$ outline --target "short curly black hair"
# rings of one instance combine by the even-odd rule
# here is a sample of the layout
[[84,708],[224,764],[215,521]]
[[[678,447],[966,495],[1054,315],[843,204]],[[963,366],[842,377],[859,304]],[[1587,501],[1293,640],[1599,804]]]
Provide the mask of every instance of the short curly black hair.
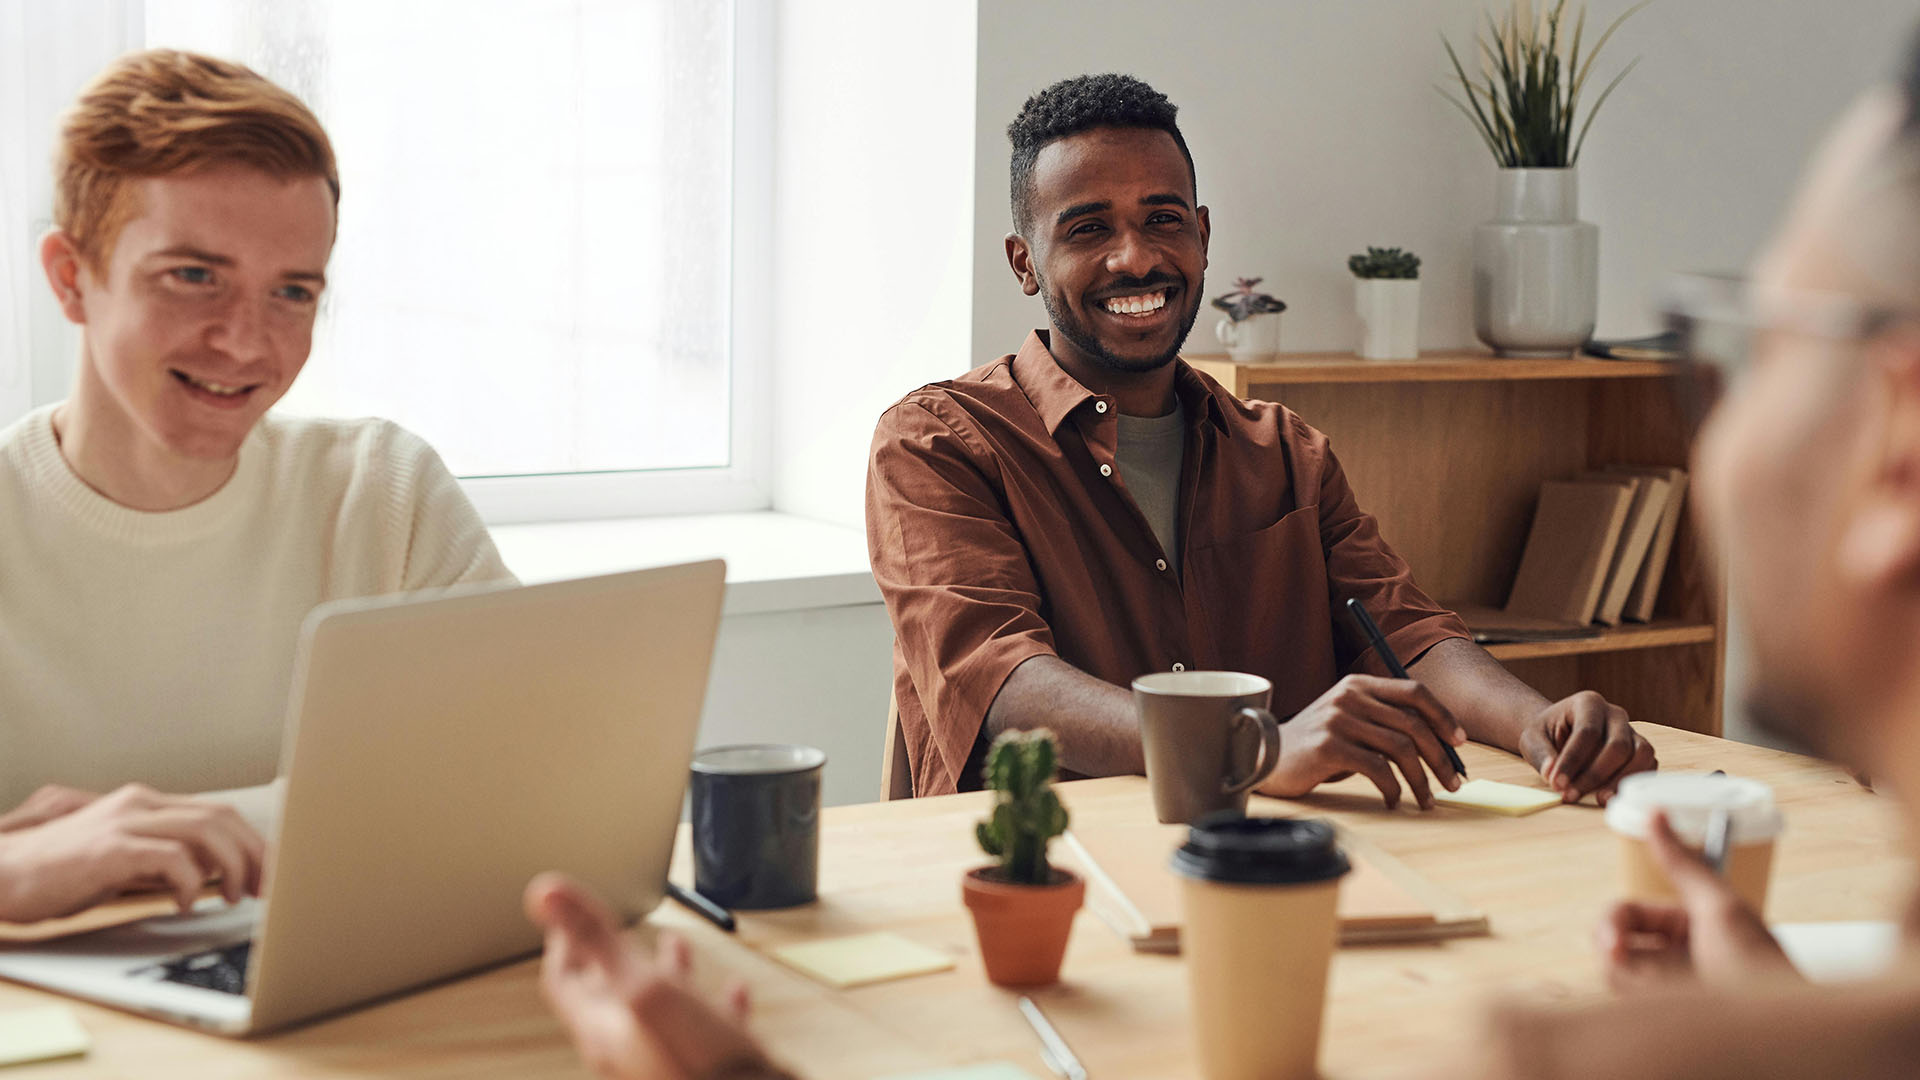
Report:
[[1100,127],[1130,127],[1162,130],[1170,134],[1186,160],[1191,184],[1196,179],[1192,155],[1176,122],[1177,107],[1166,96],[1143,81],[1128,75],[1110,73],[1075,77],[1059,81],[1027,99],[1006,132],[1012,144],[1010,171],[1011,204],[1015,228],[1024,236],[1030,224],[1029,200],[1033,167],[1041,149],[1049,143]]

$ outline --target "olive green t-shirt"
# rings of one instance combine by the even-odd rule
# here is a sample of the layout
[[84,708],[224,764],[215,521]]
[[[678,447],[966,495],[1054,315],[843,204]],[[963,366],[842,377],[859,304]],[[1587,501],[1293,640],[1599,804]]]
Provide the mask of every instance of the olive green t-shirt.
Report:
[[1179,490],[1185,443],[1185,409],[1177,403],[1174,412],[1160,417],[1118,416],[1117,465],[1127,489],[1150,525],[1174,573],[1180,565]]

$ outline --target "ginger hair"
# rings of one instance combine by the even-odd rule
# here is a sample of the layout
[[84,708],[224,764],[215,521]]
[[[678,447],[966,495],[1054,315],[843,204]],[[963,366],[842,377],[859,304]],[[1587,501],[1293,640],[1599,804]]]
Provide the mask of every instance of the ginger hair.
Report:
[[183,51],[158,49],[124,55],[95,77],[64,116],[55,157],[54,224],[67,233],[88,265],[98,273],[108,264],[118,234],[138,209],[134,180],[185,173],[220,164],[242,164],[288,179],[315,175],[326,181],[337,209],[341,187],[331,143],[317,118],[297,97],[243,65]]

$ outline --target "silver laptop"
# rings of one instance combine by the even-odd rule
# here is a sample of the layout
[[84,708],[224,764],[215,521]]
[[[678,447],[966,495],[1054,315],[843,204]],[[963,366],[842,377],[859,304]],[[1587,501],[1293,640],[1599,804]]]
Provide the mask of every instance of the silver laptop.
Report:
[[630,918],[652,910],[663,893],[720,616],[725,564],[712,561],[527,587],[330,604],[316,610],[302,630],[283,751],[284,796],[260,902],[204,902],[193,914],[153,920],[24,949],[0,949],[0,976],[224,1034],[259,1033],[536,951],[540,937],[521,912],[521,889],[541,869],[562,869],[598,889]]

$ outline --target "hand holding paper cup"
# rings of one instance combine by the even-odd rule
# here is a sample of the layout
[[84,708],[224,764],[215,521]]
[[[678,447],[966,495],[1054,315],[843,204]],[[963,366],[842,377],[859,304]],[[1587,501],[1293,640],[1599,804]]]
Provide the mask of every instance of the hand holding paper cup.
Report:
[[1625,897],[1636,900],[1672,902],[1678,895],[1646,844],[1649,825],[1655,811],[1664,811],[1677,838],[1687,847],[1702,853],[1707,847],[1709,827],[1717,812],[1725,816],[1727,847],[1723,873],[1735,891],[1756,913],[1764,910],[1775,842],[1785,826],[1770,787],[1758,781],[1717,774],[1654,772],[1625,777],[1605,810],[1607,824],[1616,833]]
[[1269,709],[1271,682],[1256,675],[1218,671],[1157,672],[1134,679],[1132,686],[1149,782],[1158,819],[1164,823],[1191,823],[1208,814],[1223,811],[1245,812],[1250,790],[1270,775],[1280,763],[1280,725]]

